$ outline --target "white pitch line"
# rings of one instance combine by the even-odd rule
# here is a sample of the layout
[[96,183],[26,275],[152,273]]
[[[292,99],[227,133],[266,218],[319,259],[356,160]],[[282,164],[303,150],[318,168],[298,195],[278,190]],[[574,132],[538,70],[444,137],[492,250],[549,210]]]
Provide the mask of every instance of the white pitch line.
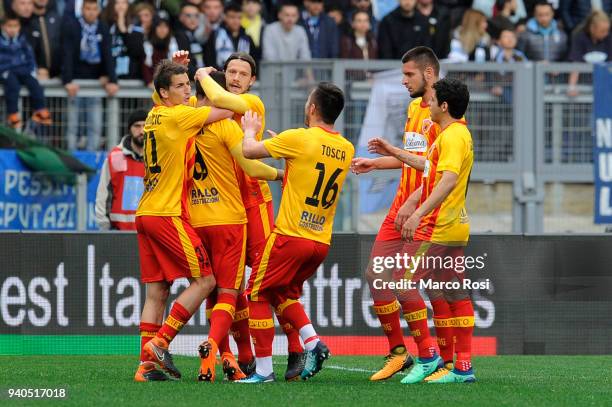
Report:
[[[367,373],[371,374],[376,372],[376,370],[365,369],[361,368],[354,368],[342,366],[334,365],[324,365],[323,369],[328,369],[345,371],[361,373]],[[272,364],[276,365],[280,365],[285,366],[285,364],[281,362],[275,362]],[[395,374],[403,376],[407,375],[407,373],[400,372]]]
[[[324,369],[329,369],[347,371],[352,372],[365,373],[369,373],[371,374],[377,372],[374,370],[372,370],[360,368],[353,368],[341,366],[333,365],[324,365]],[[399,375],[405,376],[406,374],[407,373],[403,373],[399,373],[396,374]]]
[[370,373],[374,373],[377,371],[360,368],[353,368],[341,366],[331,365],[324,365],[325,370],[326,369],[330,369],[348,371],[353,372]]

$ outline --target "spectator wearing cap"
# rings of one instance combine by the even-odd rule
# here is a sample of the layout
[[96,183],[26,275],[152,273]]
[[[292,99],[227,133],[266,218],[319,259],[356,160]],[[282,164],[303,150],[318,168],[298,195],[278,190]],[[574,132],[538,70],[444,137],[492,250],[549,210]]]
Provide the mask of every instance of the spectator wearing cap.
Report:
[[236,52],[242,52],[251,55],[257,62],[259,59],[259,53],[252,40],[246,33],[244,29],[241,25],[242,11],[242,7],[236,3],[229,3],[224,10],[224,20],[222,24],[209,38],[204,48],[204,58],[207,66],[212,66],[218,69],[222,69],[227,58],[232,54]]
[[304,9],[301,14],[301,18],[299,24],[303,26],[307,34],[312,58],[337,58],[339,55],[339,50],[340,34],[339,29],[334,20],[325,13],[322,0],[304,0]]
[[177,40],[173,33],[168,14],[162,9],[155,18],[154,27],[151,36],[150,41],[153,50],[150,61],[143,65],[143,79],[148,87],[153,87],[153,78],[155,66],[164,59],[172,59],[172,56],[175,52],[180,50]]
[[254,45],[259,49],[261,49],[261,38],[263,30],[265,26],[265,21],[262,15],[262,7],[261,0],[245,0],[242,5],[242,10],[241,25],[244,29],[247,35],[249,35],[253,41]]
[[184,3],[181,7],[179,18],[179,24],[175,32],[176,39],[181,50],[188,50],[190,61],[188,67],[190,77],[193,77],[197,68],[205,66],[204,48],[203,44],[199,41],[195,34],[199,27],[199,10],[195,5],[188,3]]
[[145,59],[144,36],[141,29],[134,29],[134,25],[130,24],[131,17],[128,0],[109,0],[102,14],[102,20],[110,27],[109,31],[111,39],[111,51],[115,64],[115,73],[119,79],[143,79],[142,70],[142,65]]
[[[75,150],[79,141],[79,147],[86,145],[87,150],[98,150],[101,146],[102,112],[102,102],[100,98],[86,97],[78,97],[79,85],[73,80],[84,79],[97,79],[104,86],[108,96],[113,96],[118,91],[117,78],[115,71],[114,61],[112,57],[110,33],[106,24],[99,19],[100,10],[96,0],[83,0],[82,16],[77,19],[69,19],[65,20],[62,61],[62,81],[69,97],[68,102],[68,107],[66,136],[69,150]],[[80,132],[82,123],[85,131]]]
[[564,31],[560,30],[557,23],[554,19],[554,11],[552,5],[545,0],[540,0],[536,5],[534,9],[534,17],[529,20],[526,25],[526,30],[519,36],[519,40],[517,48],[523,52],[530,61],[546,61],[551,62],[564,60],[567,50],[567,36]]
[[378,33],[379,59],[399,59],[409,50],[417,46],[431,46],[432,40],[428,30],[428,24],[427,20],[416,8],[416,0],[399,0],[399,6],[385,17],[384,17],[379,26]]
[[263,34],[262,45],[263,59],[269,61],[279,61],[310,60],[311,56],[308,37],[304,28],[297,24],[299,13],[298,7],[292,3],[283,3],[279,6],[278,17],[278,21],[270,24],[265,29]]
[[61,56],[60,42],[61,34],[61,19],[59,15],[56,11],[49,7],[49,0],[34,0],[34,12],[31,17],[28,29],[28,34],[36,60],[37,71],[36,76],[39,80],[43,80],[59,76]]
[[450,15],[446,9],[434,3],[434,0],[417,0],[417,9],[427,20],[427,29],[432,41],[432,48],[438,58],[443,59],[447,57],[449,51],[451,35],[450,22]]
[[100,171],[100,178],[96,193],[95,208],[96,222],[101,230],[135,230],[135,214],[143,189],[143,179],[145,172],[143,160],[144,126],[147,115],[146,111],[133,111],[128,120],[128,133],[117,146],[113,148],[106,158]]

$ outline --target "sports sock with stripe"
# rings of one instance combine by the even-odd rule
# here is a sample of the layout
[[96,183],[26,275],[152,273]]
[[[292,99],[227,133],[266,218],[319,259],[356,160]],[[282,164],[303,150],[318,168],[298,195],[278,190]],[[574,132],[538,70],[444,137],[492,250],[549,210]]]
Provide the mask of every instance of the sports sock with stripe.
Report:
[[245,293],[238,294],[236,305],[236,310],[233,322],[230,330],[238,348],[238,360],[242,363],[247,363],[251,361],[253,357],[253,354],[251,346],[251,338],[249,328],[249,314],[248,301]]
[[374,301],[374,310],[381,324],[381,326],[387,338],[390,351],[398,346],[402,346],[405,347],[402,330],[400,324],[400,306],[396,299],[383,301]]
[[266,363],[268,357],[271,362],[272,350],[272,346],[274,338],[274,324],[271,306],[267,301],[249,301],[249,325],[251,336],[253,340],[257,363],[257,373],[266,376],[272,373],[270,364],[270,371],[263,366],[260,369],[259,362]]
[[304,349],[301,344],[299,332],[288,322],[282,316],[280,312],[276,312],[276,316],[281,326],[283,331],[287,337],[288,343],[288,353],[302,353]]
[[170,314],[167,318],[162,326],[158,331],[156,336],[165,339],[169,344],[178,333],[189,320],[191,318],[192,314],[186,309],[177,301],[175,301],[171,309]]
[[467,371],[471,369],[471,345],[474,326],[474,313],[472,303],[470,299],[465,299],[459,301],[449,302],[450,308],[453,314],[454,320],[454,331],[456,339],[455,350],[457,357],[455,363],[455,369],[462,371]]
[[444,363],[453,363],[454,349],[454,335],[453,324],[454,326],[453,315],[450,306],[444,298],[439,298],[430,301],[433,309],[433,318],[437,340],[440,351],[440,355],[444,361]]
[[302,305],[298,300],[287,300],[277,308],[281,314],[282,318],[293,326],[298,331],[300,336],[304,343],[305,350],[312,350],[319,341],[318,335],[317,335],[311,322],[306,314]]
[[[210,319],[211,323],[209,335],[218,345],[226,338],[233,321],[235,311],[236,299],[236,295],[229,293],[217,293],[217,301],[212,311]],[[226,347],[229,348],[229,341],[226,342]],[[229,349],[224,349],[223,352],[229,351]]]
[[432,358],[436,353],[435,342],[430,335],[427,319],[427,309],[425,303],[419,294],[418,296],[407,301],[403,301],[401,304],[405,319],[409,326],[410,332],[417,345],[419,358]]
[[143,362],[151,360],[148,355],[144,350],[144,346],[154,337],[162,326],[154,323],[141,322],[139,327],[141,339],[141,344],[140,361]]

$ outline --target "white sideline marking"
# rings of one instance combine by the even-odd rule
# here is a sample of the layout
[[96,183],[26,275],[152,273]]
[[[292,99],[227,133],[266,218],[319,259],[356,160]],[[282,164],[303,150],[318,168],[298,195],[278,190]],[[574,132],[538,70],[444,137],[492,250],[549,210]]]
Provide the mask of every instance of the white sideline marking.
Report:
[[[353,372],[368,373],[375,373],[376,371],[377,370],[373,370],[358,368],[351,368],[342,366],[332,365],[324,365],[323,370],[328,369],[347,371]],[[401,375],[405,377],[406,373],[398,372],[400,373],[396,373],[396,375]]]
[[341,366],[333,365],[324,365],[324,369],[330,369],[346,371],[354,372],[369,373],[374,373],[377,371],[360,368],[353,368]]

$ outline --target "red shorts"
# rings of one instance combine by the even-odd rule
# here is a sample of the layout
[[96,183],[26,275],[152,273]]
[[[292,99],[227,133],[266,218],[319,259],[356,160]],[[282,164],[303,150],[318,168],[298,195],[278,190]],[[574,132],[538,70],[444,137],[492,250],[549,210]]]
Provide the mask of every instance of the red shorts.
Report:
[[385,218],[380,228],[375,240],[378,241],[382,241],[401,240],[401,232],[396,230],[394,224],[397,213],[392,213],[390,212]]
[[141,277],[143,283],[162,281],[171,282],[179,278],[196,278],[211,275],[212,271],[208,257],[200,239],[190,225],[180,217],[162,216],[137,216],[136,221],[137,235],[139,250]]
[[261,259],[255,266],[251,274],[246,292],[252,300],[256,301],[263,297],[274,306],[277,306],[288,299],[298,300],[301,296],[303,283],[314,274],[327,255],[330,245],[308,239],[272,233],[266,243]]
[[246,238],[246,224],[230,224],[226,225],[220,225],[201,227],[195,229],[203,244],[210,259],[214,276],[216,280],[216,284],[218,288],[234,289],[240,289],[244,276],[245,260]]
[[[465,266],[464,261],[464,246],[446,246],[426,241],[414,241],[405,244],[403,252],[415,259],[420,259],[411,262],[409,268],[399,269],[393,274],[396,281],[400,279],[410,280],[416,283],[421,280],[430,279],[435,282],[449,282],[455,280],[462,281],[464,277]],[[413,267],[414,263],[418,266]]]
[[272,201],[269,201],[246,209],[247,219],[247,229],[246,262],[248,266],[253,267],[257,258],[263,251],[265,247],[266,241],[274,227],[274,217]]

